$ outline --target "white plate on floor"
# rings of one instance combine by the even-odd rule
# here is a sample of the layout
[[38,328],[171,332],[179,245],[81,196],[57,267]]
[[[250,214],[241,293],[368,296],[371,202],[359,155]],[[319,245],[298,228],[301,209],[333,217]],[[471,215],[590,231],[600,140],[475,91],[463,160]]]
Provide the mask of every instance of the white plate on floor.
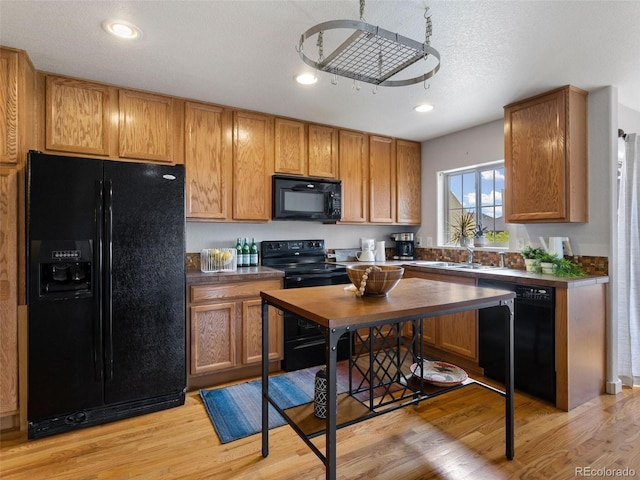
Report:
[[426,381],[437,386],[447,387],[457,385],[462,383],[468,379],[468,374],[458,366],[444,362],[436,361],[423,360],[423,365],[421,369],[417,362],[409,366],[412,374],[419,377],[421,376]]

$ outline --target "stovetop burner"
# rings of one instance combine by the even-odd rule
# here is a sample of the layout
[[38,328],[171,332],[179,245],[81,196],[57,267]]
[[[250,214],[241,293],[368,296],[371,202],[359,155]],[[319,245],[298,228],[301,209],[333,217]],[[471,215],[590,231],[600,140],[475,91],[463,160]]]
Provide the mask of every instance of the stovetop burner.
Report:
[[[324,240],[287,240],[283,241],[261,241],[261,249],[262,265],[281,270],[285,272],[285,278],[297,277],[303,275],[307,277],[313,276],[324,277],[335,275],[343,275],[346,279],[346,268],[342,265],[330,264],[325,262],[325,247]],[[316,285],[324,284],[327,282],[318,278]]]

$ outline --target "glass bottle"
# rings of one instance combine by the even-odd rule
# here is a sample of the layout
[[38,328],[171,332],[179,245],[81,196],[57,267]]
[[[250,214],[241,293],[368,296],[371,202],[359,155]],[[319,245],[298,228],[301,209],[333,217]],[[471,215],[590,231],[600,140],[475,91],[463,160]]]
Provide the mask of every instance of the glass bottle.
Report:
[[258,266],[258,250],[257,246],[255,242],[255,238],[252,238],[250,246],[250,266]]
[[237,238],[236,248],[236,261],[237,267],[242,267],[243,265],[243,260],[242,245],[241,238]]
[[250,264],[250,246],[247,238],[244,238],[244,243],[242,247],[243,261],[243,266],[249,266]]

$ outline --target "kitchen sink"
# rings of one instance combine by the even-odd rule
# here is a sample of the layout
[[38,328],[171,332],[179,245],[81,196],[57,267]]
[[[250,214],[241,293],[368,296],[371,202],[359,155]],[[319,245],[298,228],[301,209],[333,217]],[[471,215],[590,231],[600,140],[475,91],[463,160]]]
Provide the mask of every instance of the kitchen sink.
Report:
[[459,263],[440,261],[419,261],[417,262],[412,262],[413,265],[422,266],[434,267],[445,268],[457,265]]
[[494,266],[484,265],[476,263],[452,262],[440,261],[419,261],[417,262],[412,262],[412,265],[448,269],[476,270],[480,270],[497,269],[501,267]]
[[495,269],[500,267],[494,266],[484,265],[473,263],[474,264],[464,263],[459,263],[454,266],[452,266],[447,268],[468,269],[478,270]]

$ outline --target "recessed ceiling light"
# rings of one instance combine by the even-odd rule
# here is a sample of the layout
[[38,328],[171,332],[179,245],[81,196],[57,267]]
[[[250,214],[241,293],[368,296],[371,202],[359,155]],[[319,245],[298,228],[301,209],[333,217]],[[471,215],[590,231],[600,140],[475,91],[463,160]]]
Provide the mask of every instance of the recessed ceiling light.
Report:
[[428,104],[422,104],[415,106],[414,109],[416,112],[423,113],[427,112],[432,111],[434,107],[432,105]]
[[304,85],[308,85],[315,84],[318,80],[318,79],[314,74],[310,73],[305,73],[295,77],[295,80],[299,83]]
[[139,28],[134,25],[130,23],[118,20],[105,20],[102,24],[103,28],[109,33],[118,37],[126,39],[133,39],[142,37],[142,32]]

